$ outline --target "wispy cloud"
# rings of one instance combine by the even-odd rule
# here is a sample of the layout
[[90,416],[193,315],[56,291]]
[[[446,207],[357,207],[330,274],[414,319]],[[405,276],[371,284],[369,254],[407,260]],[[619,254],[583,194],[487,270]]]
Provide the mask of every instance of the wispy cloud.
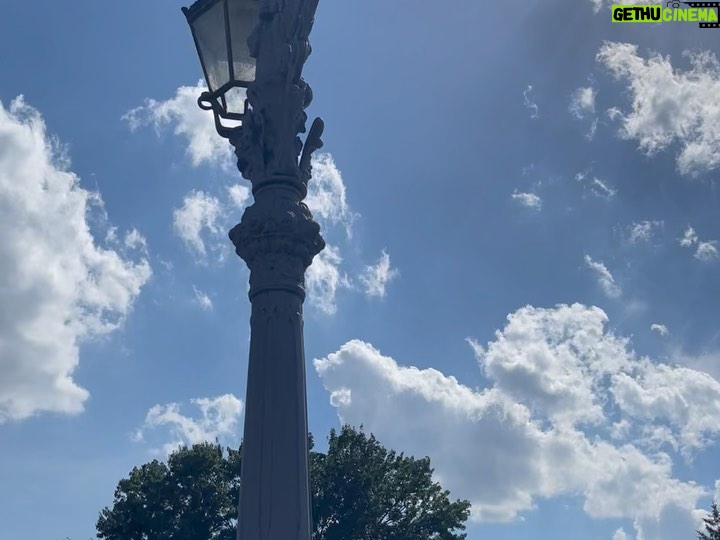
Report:
[[666,325],[654,323],[650,326],[651,331],[656,332],[660,335],[662,336],[666,336],[669,334],[669,330],[667,326]]
[[137,442],[145,441],[149,432],[160,430],[164,432],[163,438],[165,441],[160,448],[153,449],[153,453],[160,453],[169,454],[183,444],[189,446],[203,442],[213,442],[217,439],[224,439],[229,443],[234,444],[238,442],[238,425],[242,417],[244,406],[243,402],[230,393],[212,398],[201,398],[193,399],[189,402],[199,410],[199,415],[192,416],[183,414],[179,403],[157,404],[149,410],[142,426],[135,431],[132,438]]
[[589,115],[595,115],[595,103],[596,91],[591,87],[582,87],[575,90],[572,94],[569,109],[572,115],[579,119],[585,118]]
[[383,298],[386,294],[386,288],[388,283],[399,276],[399,270],[391,267],[390,258],[389,254],[383,249],[379,260],[373,265],[366,266],[363,272],[360,276],[360,280],[363,286],[365,295],[369,297],[378,297]]
[[131,250],[135,250],[140,251],[147,254],[148,247],[146,238],[140,233],[137,229],[133,228],[126,234],[123,242],[125,247]]
[[628,232],[628,241],[633,244],[638,244],[650,242],[656,230],[663,226],[663,222],[659,220],[650,221],[648,220],[644,220],[646,221],[634,222],[627,228]]
[[306,273],[306,286],[308,293],[308,300],[311,305],[326,315],[334,315],[337,310],[336,295],[340,289],[352,287],[347,276],[341,272],[342,257],[338,248],[328,244],[322,252],[313,260],[313,264],[309,267]]
[[237,184],[233,184],[235,185],[228,186],[227,189],[229,197],[236,209],[243,209],[247,206],[251,196],[251,192],[248,186]]
[[213,309],[213,305],[212,301],[208,295],[202,291],[193,286],[193,289],[195,297],[195,301],[199,307],[206,311],[210,311]]
[[698,242],[698,237],[695,231],[692,227],[688,226],[685,230],[682,237],[679,241],[682,247],[690,247]]
[[604,293],[609,297],[614,298],[620,297],[622,293],[622,289],[617,284],[613,276],[604,263],[598,261],[594,261],[589,255],[585,255],[585,265],[596,275],[599,284]]
[[146,99],[144,105],[130,110],[122,117],[133,131],[144,126],[152,126],[158,133],[166,126],[173,126],[175,135],[182,137],[187,143],[186,151],[194,166],[205,164],[220,166],[228,170],[232,169],[232,150],[227,141],[219,136],[216,131],[212,114],[198,107],[197,98],[207,87],[202,79],[194,86],[183,86],[178,88],[174,97],[164,101]]
[[580,172],[575,175],[575,180],[583,185],[584,189],[590,192],[593,196],[607,200],[612,200],[617,194],[617,190],[610,185],[607,181],[603,180],[592,174],[591,168]]
[[523,105],[531,111],[531,118],[534,119],[538,118],[539,112],[538,105],[534,101],[532,97],[533,89],[533,85],[528,85],[526,89],[523,92]]
[[570,100],[569,111],[573,117],[579,120],[591,119],[591,123],[586,136],[589,140],[593,139],[597,129],[598,121],[596,114],[595,97],[596,99],[596,90],[591,87],[582,87],[575,90],[572,95]]
[[206,234],[217,236],[221,233],[220,223],[224,213],[222,204],[218,198],[201,191],[193,191],[183,198],[183,206],[173,211],[173,227],[175,232],[183,241],[190,250],[201,259],[205,258],[207,251],[206,240],[202,237]]
[[609,186],[605,181],[598,178],[594,177],[591,184],[591,189],[594,194],[599,197],[607,199],[612,199],[617,194],[617,190]]
[[717,259],[719,255],[718,248],[718,241],[702,241],[698,243],[696,251],[694,255],[699,260],[706,262]]
[[539,210],[542,208],[542,199],[537,195],[533,193],[527,192],[521,192],[515,189],[511,196],[513,200],[517,201],[522,206]]
[[359,216],[350,206],[347,200],[346,187],[343,177],[332,156],[326,153],[321,153],[314,156],[312,162],[313,175],[308,185],[308,194],[305,202],[315,217],[324,228],[334,225],[342,225],[348,238],[352,236],[352,225]]
[[695,250],[694,257],[699,260],[705,262],[709,262],[719,258],[720,254],[718,247],[719,242],[714,240],[708,241],[701,241],[697,233],[692,227],[688,226],[685,230],[682,237],[678,240],[682,247],[691,247],[695,246]]

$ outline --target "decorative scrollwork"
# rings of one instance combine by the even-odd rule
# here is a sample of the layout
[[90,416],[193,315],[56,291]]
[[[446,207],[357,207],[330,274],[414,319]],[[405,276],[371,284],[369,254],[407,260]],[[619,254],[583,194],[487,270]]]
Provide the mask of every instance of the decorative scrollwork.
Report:
[[311,161],[312,154],[323,146],[323,142],[321,138],[324,128],[324,122],[319,117],[314,120],[305,142],[302,152],[299,164],[301,179],[306,186],[310,179],[312,170]]
[[300,201],[298,192],[289,185],[285,188],[276,187],[264,191],[256,196],[256,202],[245,210],[241,222],[230,231],[229,236],[235,247],[238,255],[245,260],[251,272],[251,297],[259,291],[271,289],[284,289],[296,292],[304,297],[304,273],[314,257],[324,249],[325,243],[320,234],[320,227],[313,219],[307,205]]
[[307,115],[304,110],[311,104],[313,95],[311,88],[302,78],[302,69],[312,50],[308,39],[314,21],[318,0],[265,0],[261,9],[260,22],[248,41],[251,54],[257,58],[256,79],[247,90],[248,109],[239,128],[217,128],[234,146],[240,172],[257,187],[272,176],[293,176],[306,186],[311,170],[310,159],[313,152],[322,147],[321,135],[323,128],[322,120],[316,118],[304,145],[297,134],[306,132]]

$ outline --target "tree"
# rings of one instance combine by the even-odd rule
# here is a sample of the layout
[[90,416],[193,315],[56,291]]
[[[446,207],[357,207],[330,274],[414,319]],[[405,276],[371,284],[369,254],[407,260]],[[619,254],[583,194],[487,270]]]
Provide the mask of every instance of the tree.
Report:
[[697,531],[698,537],[699,540],[720,540],[720,510],[714,501],[711,506],[711,510],[706,518],[703,518],[705,531]]
[[327,455],[314,453],[311,465],[313,497],[314,540],[448,540],[462,539],[467,536],[454,531],[465,529],[464,523],[469,516],[470,503],[466,501],[449,501],[449,492],[433,481],[429,458],[417,459],[386,450],[375,438],[346,426],[338,434],[331,430]]
[[219,444],[203,443],[178,449],[169,456],[167,464],[156,460],[132,469],[129,478],[120,481],[115,491],[112,510],[106,507],[101,511],[96,526],[98,538],[112,540],[192,540],[200,538],[211,540],[235,540],[236,503],[239,491],[240,458],[239,451],[230,449],[224,451]]
[[[465,539],[464,531],[470,505],[468,501],[450,501],[449,492],[433,481],[429,458],[417,459],[385,450],[374,437],[346,426],[339,432],[331,431],[327,454],[311,451],[311,481],[314,527],[313,540],[457,540]],[[171,454],[166,463],[154,460],[132,470],[129,477],[120,481],[115,491],[113,506],[101,511],[96,525],[98,538],[108,540],[235,540],[240,477],[241,450],[223,449],[219,444],[204,443],[178,449]]]

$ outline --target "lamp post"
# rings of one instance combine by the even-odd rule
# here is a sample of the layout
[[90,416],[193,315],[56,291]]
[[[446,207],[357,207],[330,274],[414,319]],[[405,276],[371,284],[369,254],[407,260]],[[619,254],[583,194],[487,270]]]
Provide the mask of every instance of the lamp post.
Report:
[[250,268],[251,334],[246,400],[238,526],[238,540],[311,540],[308,437],[302,306],[305,297],[304,272],[325,244],[304,200],[311,173],[310,159],[313,152],[322,146],[323,121],[316,118],[303,145],[297,133],[305,132],[306,115],[304,110],[312,100],[312,91],[300,74],[311,49],[308,40],[319,0],[199,0],[183,11],[191,28],[209,90],[197,99],[201,108],[213,111],[217,131],[234,146],[240,172],[251,182],[254,204],[245,209],[241,222],[228,233],[237,253]]

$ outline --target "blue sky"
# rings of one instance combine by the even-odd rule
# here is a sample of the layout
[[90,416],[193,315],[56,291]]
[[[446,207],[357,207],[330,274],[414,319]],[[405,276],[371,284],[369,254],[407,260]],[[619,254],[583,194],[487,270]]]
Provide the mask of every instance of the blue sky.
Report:
[[[676,540],[689,537],[716,492],[720,399],[720,195],[717,182],[720,163],[718,31],[690,24],[614,25],[604,0],[507,0],[501,3],[367,0],[363,2],[321,2],[311,39],[314,51],[303,72],[316,97],[308,113],[326,120],[325,146],[316,160],[308,202],[329,245],[309,270],[305,328],[310,426],[321,450],[330,427],[361,423],[388,447],[431,458],[442,485],[474,504],[468,539]],[[115,484],[133,468],[177,444],[216,438],[237,445],[242,426],[248,347],[247,270],[225,237],[249,201],[247,184],[234,169],[229,148],[195,104],[201,70],[178,2],[53,2],[46,0],[4,5],[0,31],[0,473],[1,540],[91,538],[98,510],[111,502]]]

